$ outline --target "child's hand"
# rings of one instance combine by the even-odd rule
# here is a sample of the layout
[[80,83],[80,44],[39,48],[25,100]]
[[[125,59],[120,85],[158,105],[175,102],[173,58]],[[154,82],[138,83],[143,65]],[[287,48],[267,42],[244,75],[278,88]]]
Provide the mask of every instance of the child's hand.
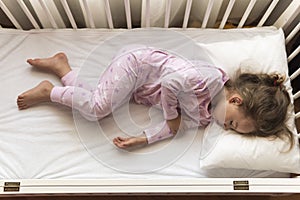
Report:
[[113,139],[113,143],[118,147],[124,149],[131,147],[134,147],[140,145],[144,145],[148,143],[147,140],[148,139],[144,136],[140,136],[142,137],[133,137],[127,138],[117,137]]
[[181,120],[181,115],[178,115],[178,117],[174,119],[170,120],[167,120],[167,124],[169,127],[171,131],[174,135],[176,134],[179,128]]

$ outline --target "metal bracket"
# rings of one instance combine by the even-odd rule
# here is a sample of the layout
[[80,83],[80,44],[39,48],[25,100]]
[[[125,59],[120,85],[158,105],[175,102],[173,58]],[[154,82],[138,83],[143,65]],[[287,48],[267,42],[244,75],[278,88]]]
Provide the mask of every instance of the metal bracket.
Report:
[[233,184],[234,190],[249,190],[249,181],[233,181]]
[[20,190],[20,182],[5,182],[4,185],[4,192],[19,192]]

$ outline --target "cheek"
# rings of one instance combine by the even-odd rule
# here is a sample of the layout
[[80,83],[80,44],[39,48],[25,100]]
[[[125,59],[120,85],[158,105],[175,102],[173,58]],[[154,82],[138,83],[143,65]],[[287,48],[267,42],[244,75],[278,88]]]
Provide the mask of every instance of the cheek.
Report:
[[225,121],[226,113],[225,103],[219,103],[214,109],[212,115],[215,120],[220,124],[223,125]]

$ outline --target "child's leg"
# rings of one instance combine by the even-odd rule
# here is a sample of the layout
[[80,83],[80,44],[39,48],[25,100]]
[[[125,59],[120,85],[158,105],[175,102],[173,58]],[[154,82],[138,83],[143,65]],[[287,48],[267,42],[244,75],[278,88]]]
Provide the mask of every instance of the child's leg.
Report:
[[[113,110],[117,108],[121,105],[129,101],[136,86],[136,81],[137,79],[136,72],[132,71],[134,66],[136,66],[135,59],[132,55],[129,60],[127,55],[126,57],[122,57],[114,61],[105,71],[101,76],[96,90],[91,90],[87,84],[82,82],[77,81],[76,86],[74,86],[56,87],[53,88],[51,94],[51,101],[55,102],[74,108],[80,112],[83,116],[89,120],[98,120],[112,113]],[[73,80],[76,74],[71,72],[62,78],[62,82],[72,82],[69,80]]]
[[[136,59],[132,56],[126,57],[127,58],[122,57],[113,62],[101,77],[97,89],[93,91],[86,89],[84,85],[73,86],[55,87],[49,82],[52,86],[50,93],[41,93],[41,89],[42,91],[50,88],[44,88],[45,84],[41,84],[34,88],[22,94],[18,98],[18,105],[20,109],[25,109],[37,103],[50,101],[59,103],[79,110],[81,114],[89,120],[98,120],[108,115],[116,108],[123,104],[130,99],[133,92],[136,86],[137,77],[135,72],[132,67],[136,65],[134,61]],[[76,74],[70,71],[62,77],[67,79],[73,80]],[[43,100],[42,101],[35,98],[42,95],[44,96],[38,98]],[[40,93],[39,96],[35,93]]]
[[47,71],[53,73],[58,76],[61,80],[62,84],[65,86],[75,86],[75,82],[78,85],[84,85],[84,88],[90,90],[90,88],[88,84],[81,80],[77,80],[77,78],[78,70],[72,70],[68,62],[67,56],[63,53],[60,53],[48,58],[28,59],[27,62],[33,66],[39,69]]

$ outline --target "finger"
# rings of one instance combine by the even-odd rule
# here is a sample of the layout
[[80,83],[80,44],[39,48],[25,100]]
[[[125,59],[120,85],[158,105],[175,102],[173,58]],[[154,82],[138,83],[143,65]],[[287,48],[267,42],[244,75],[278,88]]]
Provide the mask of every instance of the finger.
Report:
[[127,147],[126,143],[123,142],[125,141],[120,141],[119,139],[121,138],[118,137],[114,139],[113,142],[115,145],[116,146],[119,148],[122,148],[123,149]]
[[125,141],[125,138],[119,137],[117,137],[117,138],[120,143]]
[[115,142],[118,146],[119,145],[124,141],[121,141],[119,138],[115,138]]
[[119,144],[120,141],[118,137],[117,137],[113,139],[113,142],[118,142]]
[[125,141],[129,139],[127,138],[119,137],[117,138],[121,141]]
[[114,137],[113,142],[114,144],[118,143],[117,139],[115,138]]
[[114,142],[115,146],[117,146],[118,148],[122,148],[122,144],[117,141]]
[[116,147],[120,148],[120,144],[118,143],[114,143]]

